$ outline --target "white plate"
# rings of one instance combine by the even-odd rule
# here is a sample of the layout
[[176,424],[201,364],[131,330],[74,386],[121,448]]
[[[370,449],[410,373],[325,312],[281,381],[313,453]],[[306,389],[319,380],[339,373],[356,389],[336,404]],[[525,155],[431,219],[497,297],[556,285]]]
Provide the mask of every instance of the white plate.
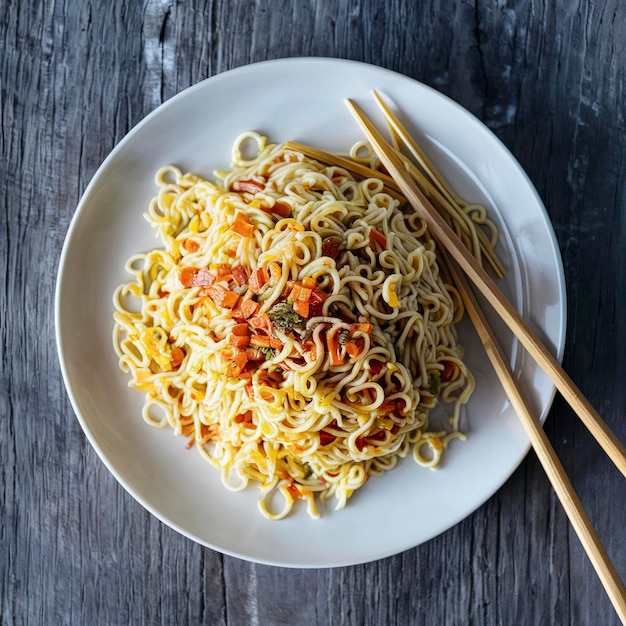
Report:
[[[369,91],[376,87],[395,102],[405,122],[456,189],[467,198],[486,203],[502,230],[502,251],[509,273],[501,286],[525,317],[561,358],[565,335],[565,291],[562,265],[551,224],[537,194],[517,162],[495,136],[473,116],[446,97],[407,77],[376,67],[348,61],[310,58],[269,61],[223,73],[189,88],[154,111],[122,140],[94,175],[74,215],[62,253],[56,292],[56,335],[62,371],[72,406],[91,444],[123,487],[159,519],[193,540],[227,554],[262,563],[296,567],[344,566],[386,557],[425,542],[471,514],[503,484],[528,452],[529,442],[506,399],[469,324],[461,328],[460,337],[477,380],[477,389],[462,417],[469,439],[452,443],[438,472],[424,469],[407,459],[394,470],[369,481],[340,512],[324,507],[322,520],[310,520],[302,506],[291,518],[278,522],[267,521],[256,511],[257,490],[231,494],[221,486],[219,474],[194,451],[185,450],[186,439],[146,426],[140,414],[143,394],[127,387],[127,377],[119,370],[112,346],[112,292],[126,277],[123,264],[130,255],[159,245],[142,215],[155,191],[154,172],[168,162],[210,177],[215,168],[228,168],[233,140],[243,130],[257,130],[276,142],[295,140],[343,153],[362,136],[341,99],[351,96],[380,122]],[[517,374],[529,400],[544,419],[555,391],[545,375],[502,333]]]

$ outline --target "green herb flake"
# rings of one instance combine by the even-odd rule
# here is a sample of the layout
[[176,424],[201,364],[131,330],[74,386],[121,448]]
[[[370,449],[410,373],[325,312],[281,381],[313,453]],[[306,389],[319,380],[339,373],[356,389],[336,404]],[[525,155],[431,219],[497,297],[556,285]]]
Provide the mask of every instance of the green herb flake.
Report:
[[441,379],[439,371],[435,370],[430,373],[428,381],[429,389],[430,393],[434,396],[436,396],[439,394],[441,385]]
[[277,351],[273,348],[269,347],[259,347],[261,348],[257,348],[265,357],[266,360],[270,360],[275,356],[276,352]]
[[268,313],[271,320],[276,327],[282,330],[291,330],[294,328],[302,327],[304,323],[304,319],[294,311],[292,306],[288,302],[283,302],[273,306]]

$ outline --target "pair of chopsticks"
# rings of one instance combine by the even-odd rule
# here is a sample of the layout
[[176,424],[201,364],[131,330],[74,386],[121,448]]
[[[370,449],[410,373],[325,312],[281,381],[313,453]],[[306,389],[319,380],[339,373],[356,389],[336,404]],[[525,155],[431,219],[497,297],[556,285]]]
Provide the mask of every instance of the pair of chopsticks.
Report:
[[[537,363],[545,372],[622,474],[626,477],[626,449],[616,437],[562,368],[558,361],[542,343],[488,275],[454,231],[437,211],[406,170],[403,161],[358,106],[352,100],[346,100],[346,104],[364,132],[374,151],[408,201],[424,220],[437,242],[466,308],[496,372],[567,515],[621,620],[626,624],[626,590],[607,554],[545,432],[529,408],[512,374],[503,351],[470,286],[468,278],[484,296]],[[414,155],[417,145],[376,91],[374,96],[392,130]]]

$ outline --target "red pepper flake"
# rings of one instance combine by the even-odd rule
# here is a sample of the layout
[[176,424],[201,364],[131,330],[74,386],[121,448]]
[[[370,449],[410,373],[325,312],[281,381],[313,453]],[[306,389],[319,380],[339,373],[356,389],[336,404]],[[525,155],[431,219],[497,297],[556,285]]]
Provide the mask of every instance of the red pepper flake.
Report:
[[261,182],[256,180],[239,180],[233,182],[231,186],[231,190],[238,192],[246,192],[254,194],[264,190],[265,186],[265,182]]

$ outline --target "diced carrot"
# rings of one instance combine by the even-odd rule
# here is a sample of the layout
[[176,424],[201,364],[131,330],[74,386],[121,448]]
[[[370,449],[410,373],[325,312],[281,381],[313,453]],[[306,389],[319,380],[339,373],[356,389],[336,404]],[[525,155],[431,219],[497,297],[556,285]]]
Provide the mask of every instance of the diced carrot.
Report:
[[175,370],[179,368],[183,361],[185,357],[185,352],[179,347],[173,347],[171,355],[171,367]]
[[370,239],[374,242],[383,248],[387,248],[387,241],[386,236],[375,229],[371,229],[370,234]]
[[351,324],[351,332],[355,332],[359,331],[367,334],[371,334],[373,330],[373,325],[370,323],[354,323],[356,324]]
[[361,349],[355,341],[348,341],[346,344],[346,351],[351,358],[355,358],[360,354],[362,350]]
[[271,331],[272,327],[271,319],[267,313],[263,313],[249,318],[248,322],[252,328],[269,332]]
[[182,243],[182,247],[187,251],[192,253],[198,251],[199,249],[199,244],[195,241],[191,239],[185,239]]
[[239,296],[234,292],[229,290],[218,284],[207,289],[207,293],[216,305],[225,308],[233,309],[237,303]]
[[244,351],[236,351],[229,360],[226,370],[227,374],[232,377],[238,377],[248,360]]
[[292,212],[292,208],[289,204],[278,201],[271,207],[261,206],[260,205],[260,209],[267,213],[279,215],[277,216],[281,217],[287,217],[291,216]]
[[229,339],[229,343],[235,347],[242,349],[247,347],[250,342],[250,335],[230,335]]
[[258,310],[260,305],[253,300],[249,299],[244,296],[240,300],[237,306],[233,311],[233,317],[237,320],[245,320],[255,315]]
[[244,267],[239,265],[232,267],[232,275],[235,280],[239,286],[244,285],[248,280],[248,276],[246,271]]
[[231,189],[238,192],[246,192],[254,194],[260,192],[265,188],[265,183],[260,181],[252,180],[240,180],[232,182]]
[[328,294],[322,290],[316,287],[317,288],[313,289],[309,303],[309,317],[315,317],[321,315],[323,311],[323,304],[328,297]]
[[266,348],[268,347],[278,349],[282,349],[283,345],[279,339],[267,335],[253,334],[250,338],[250,345],[262,348]]
[[255,348],[246,348],[246,356],[250,362],[251,361],[256,362],[265,360],[265,355],[259,350]]
[[230,227],[230,230],[244,237],[252,237],[254,230],[254,225],[242,212],[238,212],[233,222]]
[[216,274],[205,268],[182,267],[179,272],[179,279],[182,285],[187,288],[195,286],[211,286],[216,279]]
[[254,270],[249,279],[248,285],[249,289],[252,293],[256,293],[265,285],[269,278],[267,270],[264,266],[262,266]]
[[205,286],[209,287],[215,282],[216,278],[215,274],[207,269],[202,267],[197,273],[194,278],[193,283],[196,286]]
[[329,351],[330,359],[330,365],[333,366],[341,365],[344,361],[345,356],[341,352],[341,346],[335,336],[327,336],[327,346]]
[[297,299],[293,304],[293,308],[294,312],[304,318],[308,318],[310,309],[308,301]]
[[198,272],[198,268],[188,267],[182,267],[179,272],[179,279],[182,285],[187,288],[194,286],[194,279]]

